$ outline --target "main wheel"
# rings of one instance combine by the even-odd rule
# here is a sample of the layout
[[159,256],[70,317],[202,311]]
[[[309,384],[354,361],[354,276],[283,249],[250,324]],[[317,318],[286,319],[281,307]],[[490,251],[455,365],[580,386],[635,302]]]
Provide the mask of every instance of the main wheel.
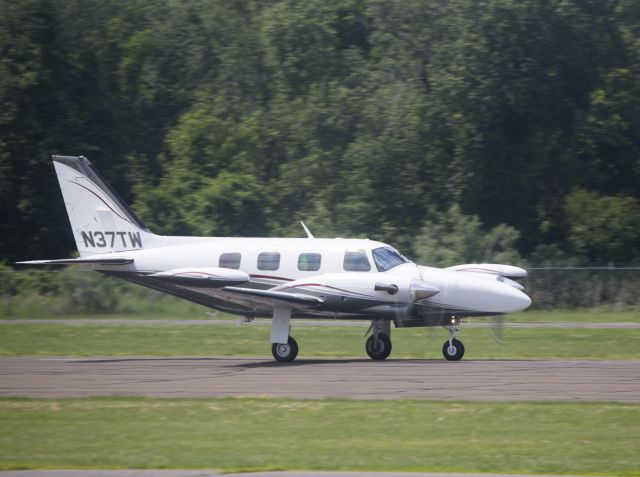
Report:
[[284,344],[280,343],[272,343],[272,354],[275,359],[280,362],[290,362],[294,360],[297,356],[298,352],[298,345],[294,338],[290,336],[288,338],[288,343]]
[[449,340],[445,341],[442,351],[445,358],[450,361],[457,361],[463,358],[465,350],[462,342],[456,339],[453,339],[450,345]]
[[378,335],[377,346],[375,342],[375,337],[372,335],[367,339],[365,348],[367,353],[371,359],[376,360],[384,360],[390,355],[392,348],[391,340],[387,335],[380,333]]

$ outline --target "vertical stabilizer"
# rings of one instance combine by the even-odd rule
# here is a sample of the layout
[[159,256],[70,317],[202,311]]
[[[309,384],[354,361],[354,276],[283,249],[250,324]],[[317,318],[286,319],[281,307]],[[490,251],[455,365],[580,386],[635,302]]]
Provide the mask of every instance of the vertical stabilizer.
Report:
[[100,176],[85,157],[59,156],[53,156],[54,165],[79,253],[81,257],[94,254],[148,248],[155,237],[118,195]]

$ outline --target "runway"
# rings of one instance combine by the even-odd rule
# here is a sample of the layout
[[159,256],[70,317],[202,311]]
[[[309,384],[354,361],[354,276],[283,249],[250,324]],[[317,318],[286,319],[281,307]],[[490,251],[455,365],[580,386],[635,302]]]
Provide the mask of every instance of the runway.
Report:
[[527,361],[471,360],[456,362],[437,360],[391,360],[376,362],[366,359],[301,359],[289,364],[277,363],[270,358],[224,357],[196,357],[162,358],[152,357],[94,358],[29,358],[0,358],[0,396],[24,396],[40,398],[56,398],[98,396],[144,396],[169,398],[243,396],[280,397],[284,398],[415,399],[494,401],[599,401],[640,402],[640,361]]

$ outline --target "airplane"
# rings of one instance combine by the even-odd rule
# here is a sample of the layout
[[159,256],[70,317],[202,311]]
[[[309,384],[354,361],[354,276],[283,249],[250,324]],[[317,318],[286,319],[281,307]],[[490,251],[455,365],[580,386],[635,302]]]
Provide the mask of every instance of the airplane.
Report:
[[315,238],[303,222],[307,238],[257,238],[164,236],[153,234],[109,185],[85,157],[53,155],[53,162],[79,254],[79,258],[23,261],[23,265],[84,265],[93,270],[228,313],[239,315],[249,322],[258,317],[271,318],[272,355],[278,362],[292,362],[298,355],[298,344],[290,334],[291,319],[367,320],[371,322],[365,344],[366,353],[372,360],[384,360],[392,353],[391,323],[397,328],[445,326],[451,336],[444,343],[442,351],[447,361],[459,361],[466,350],[457,335],[464,318],[500,315],[524,310],[532,304],[519,281],[527,276],[526,270],[514,266],[484,263],[459,265],[441,269],[415,264],[390,245],[369,239]]

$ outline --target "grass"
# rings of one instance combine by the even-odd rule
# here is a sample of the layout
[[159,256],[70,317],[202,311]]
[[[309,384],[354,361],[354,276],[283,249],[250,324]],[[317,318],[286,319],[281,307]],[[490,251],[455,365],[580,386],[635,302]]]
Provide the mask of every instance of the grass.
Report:
[[[71,313],[59,315],[53,315],[45,311],[37,311],[26,314],[4,313],[1,319],[17,319],[21,320],[40,319],[57,319],[61,320],[78,319],[139,320],[160,320],[227,319],[233,321],[239,320],[237,316],[215,311],[206,307],[178,300],[172,300],[168,296],[166,303],[162,303],[158,310],[154,311],[123,312],[117,313],[97,313],[93,314],[81,313]],[[557,310],[545,311],[533,310],[504,316],[505,322],[563,322],[590,323],[599,322],[606,323],[621,322],[636,323],[640,322],[640,311],[614,311],[604,308],[594,308],[596,309],[572,310]],[[473,319],[473,321],[495,320],[495,317]],[[166,298],[160,294],[159,298]]]
[[640,406],[609,403],[490,403],[407,401],[312,401],[269,399],[204,399],[183,400],[128,398],[94,398],[61,400],[0,399],[0,469],[52,468],[213,468],[226,470],[241,469],[330,469],[564,474],[584,475],[640,475]]
[[605,308],[594,308],[596,309],[572,310],[561,310],[543,311],[533,310],[506,316],[504,321],[523,322],[587,322],[591,323],[596,322],[608,323],[617,322],[631,322],[636,323],[640,322],[640,311],[612,311]]
[[[173,325],[158,326],[150,325],[130,326],[116,325],[4,324],[0,327],[0,356],[80,356],[165,355],[200,356],[223,355],[270,356],[269,326],[248,325],[242,326],[185,326]],[[640,359],[640,329],[559,329],[543,328],[529,329],[507,328],[502,331],[502,344],[494,342],[486,329],[468,328],[459,335],[467,350],[466,359]],[[300,345],[300,357],[323,356],[341,357],[348,356],[364,356],[364,327],[320,327],[302,326],[293,328],[292,333]],[[413,328],[392,331],[393,347],[392,358],[441,358],[441,346],[448,337],[448,331],[438,328]]]
[[[640,476],[640,405],[613,403],[576,403],[375,401],[251,399],[189,399],[93,398],[57,400],[0,399],[0,469],[87,468],[112,469],[139,468],[214,468],[228,471],[286,469],[463,472]],[[4,324],[0,326],[0,356],[229,355],[270,355],[269,326],[161,326]],[[530,329],[508,328],[503,330],[504,345],[496,344],[484,329],[465,329],[460,335],[467,349],[466,359],[640,359],[640,329]],[[291,331],[300,344],[300,356],[364,356],[364,328],[300,326]],[[416,329],[392,330],[394,348],[391,358],[441,358],[440,347],[449,334],[443,329]],[[530,312],[506,317],[518,321],[587,321],[591,322],[638,321],[638,313],[576,312]],[[139,315],[104,315],[99,318],[153,318],[157,316]]]

